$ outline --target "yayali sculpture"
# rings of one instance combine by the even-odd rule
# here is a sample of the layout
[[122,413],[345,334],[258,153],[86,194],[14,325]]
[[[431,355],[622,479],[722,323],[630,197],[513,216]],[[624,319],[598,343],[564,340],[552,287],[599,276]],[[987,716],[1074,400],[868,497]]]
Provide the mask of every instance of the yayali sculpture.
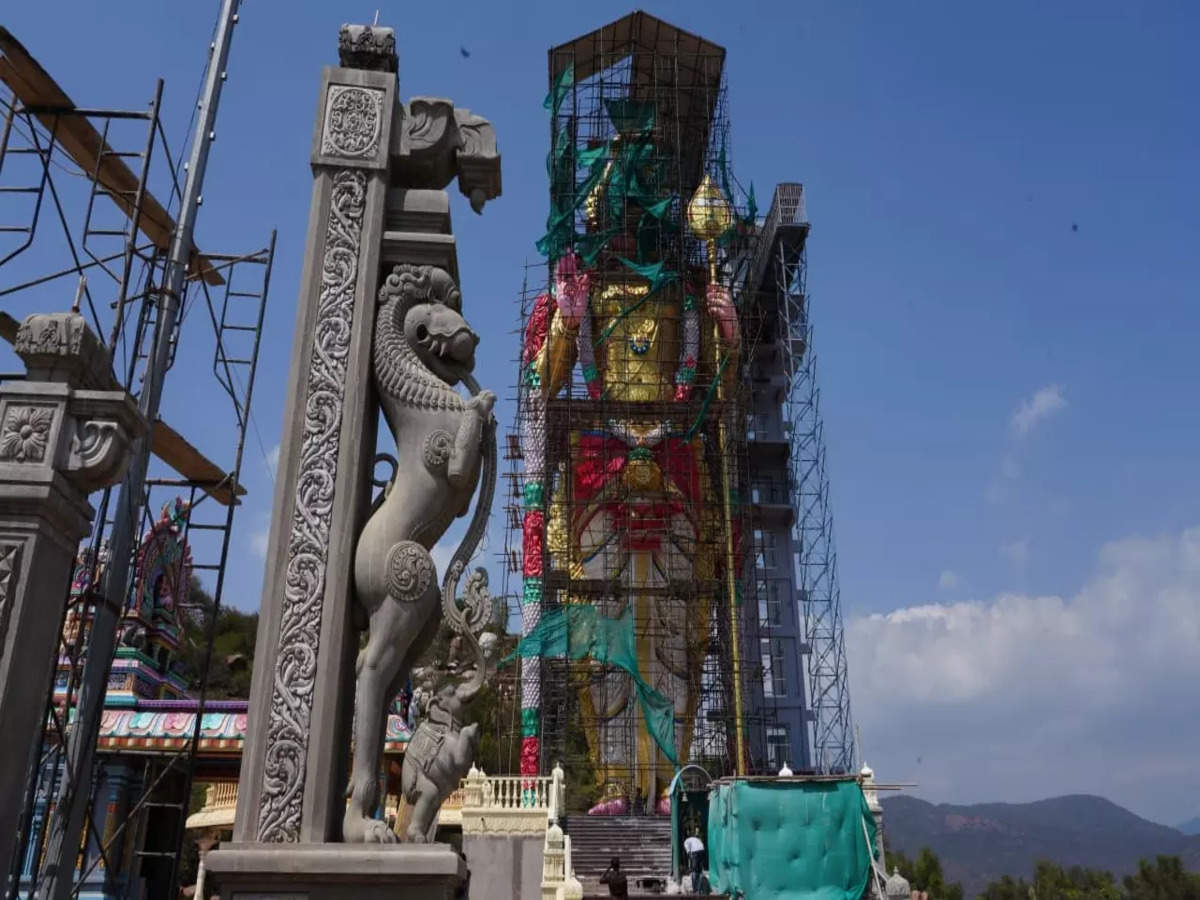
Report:
[[[378,803],[378,776],[386,707],[404,683],[417,657],[433,640],[445,614],[454,630],[466,639],[478,663],[465,683],[447,686],[430,699],[428,711],[406,752],[402,778],[406,808],[402,814],[406,839],[417,842],[431,840],[440,804],[470,768],[478,739],[478,725],[463,725],[462,710],[483,684],[486,664],[474,630],[492,615],[485,571],[476,570],[461,601],[456,596],[458,582],[485,529],[495,484],[494,392],[479,389],[471,375],[478,338],[461,315],[461,295],[450,273],[431,265],[396,264],[381,288],[373,342],[373,372],[383,412],[396,441],[397,471],[364,527],[354,556],[354,583],[358,603],[368,622],[369,637],[357,663],[355,750],[342,837],[349,842],[393,842],[398,836],[384,822],[370,817]],[[435,566],[429,552],[455,517],[466,514],[483,469],[484,481],[475,516],[438,589]],[[461,381],[472,392],[466,401],[452,387]]]

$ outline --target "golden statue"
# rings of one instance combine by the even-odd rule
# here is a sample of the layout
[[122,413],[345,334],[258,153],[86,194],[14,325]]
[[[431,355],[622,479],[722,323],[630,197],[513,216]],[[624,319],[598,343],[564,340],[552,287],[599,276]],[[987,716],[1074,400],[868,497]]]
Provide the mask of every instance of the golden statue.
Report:
[[[573,252],[557,261],[545,339],[529,361],[529,374],[548,401],[564,392],[578,363],[586,398],[575,385],[567,419],[567,456],[548,475],[546,538],[551,570],[569,576],[567,602],[591,602],[607,617],[633,612],[637,665],[642,678],[674,704],[676,722],[676,754],[681,762],[689,758],[701,690],[701,673],[710,633],[716,563],[725,553],[718,490],[706,459],[717,459],[698,423],[715,372],[726,382],[737,373],[738,323],[730,292],[715,279],[715,254],[710,246],[711,275],[705,288],[703,271],[665,278],[653,261],[634,265],[636,224],[646,211],[626,199],[614,229],[605,193],[611,162],[586,204],[590,229],[616,231],[587,272]],[[647,732],[627,673],[594,665],[579,672],[579,694],[590,753],[599,773],[630,796],[639,789],[648,797],[659,797],[674,772]],[[721,215],[720,204],[713,203],[705,215]],[[714,326],[701,329],[702,312]]]

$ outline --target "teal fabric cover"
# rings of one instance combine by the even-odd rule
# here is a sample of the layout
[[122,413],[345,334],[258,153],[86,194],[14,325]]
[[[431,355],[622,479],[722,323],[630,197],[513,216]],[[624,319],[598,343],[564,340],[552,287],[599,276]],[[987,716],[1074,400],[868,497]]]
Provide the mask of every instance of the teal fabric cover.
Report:
[[749,900],[860,900],[868,885],[875,842],[875,823],[856,779],[833,782],[773,782],[737,781],[715,785],[709,797],[708,840],[710,879],[714,891]]

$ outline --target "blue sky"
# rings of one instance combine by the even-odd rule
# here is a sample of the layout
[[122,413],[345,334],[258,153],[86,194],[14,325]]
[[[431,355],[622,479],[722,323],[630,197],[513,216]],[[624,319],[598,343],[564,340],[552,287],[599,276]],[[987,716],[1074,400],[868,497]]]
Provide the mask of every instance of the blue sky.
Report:
[[[809,276],[851,657],[851,692],[869,760],[884,779],[919,780],[929,800],[1028,799],[1072,791],[1099,792],[1170,824],[1200,813],[1200,776],[1188,762],[1200,737],[1200,702],[1179,686],[1200,678],[1200,542],[1200,482],[1193,471],[1200,443],[1196,365],[1200,131],[1194,97],[1200,66],[1186,41],[1200,28],[1200,11],[1185,3],[760,3],[662,2],[646,10],[726,46],[735,172],[764,199],[776,181],[803,180],[812,224]],[[251,493],[239,518],[226,598],[245,609],[257,606],[272,480],[264,458],[277,444],[311,181],[307,163],[320,66],[336,60],[336,29],[344,19],[371,20],[376,5],[247,2],[237,30],[197,240],[201,247],[237,251],[262,244],[273,226],[279,239],[245,479]],[[476,374],[504,397],[514,377],[516,296],[546,215],[545,49],[630,11],[614,4],[462,3],[445,15],[429,4],[381,4],[380,21],[399,30],[401,95],[447,96],[494,122],[504,160],[504,196],[477,218],[457,195],[452,199],[467,315],[484,335]],[[80,104],[140,107],[163,76],[168,136],[180,147],[218,3],[14,3],[4,21]],[[167,386],[164,415],[215,458],[229,458],[224,421],[178,377]],[[0,302],[13,315],[70,303],[66,286]],[[953,660],[988,678],[964,680]]]

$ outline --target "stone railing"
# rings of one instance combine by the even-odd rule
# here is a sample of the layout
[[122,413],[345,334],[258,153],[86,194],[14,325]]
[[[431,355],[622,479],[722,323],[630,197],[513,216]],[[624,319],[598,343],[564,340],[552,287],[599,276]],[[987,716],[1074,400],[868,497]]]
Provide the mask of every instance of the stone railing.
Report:
[[438,815],[438,824],[445,826],[461,826],[464,791],[461,787],[449,795],[442,805]]
[[238,798],[238,782],[222,782],[208,785],[206,789],[205,807],[213,809],[222,808],[236,807]]
[[461,784],[461,819],[464,833],[500,833],[543,834],[550,822],[556,820],[563,810],[564,786],[562,769],[556,766],[551,776],[489,776],[481,770],[473,768]]
[[219,830],[232,828],[238,799],[238,782],[220,782],[207,785],[204,804],[202,808],[188,817],[186,825],[187,829],[215,829]]

